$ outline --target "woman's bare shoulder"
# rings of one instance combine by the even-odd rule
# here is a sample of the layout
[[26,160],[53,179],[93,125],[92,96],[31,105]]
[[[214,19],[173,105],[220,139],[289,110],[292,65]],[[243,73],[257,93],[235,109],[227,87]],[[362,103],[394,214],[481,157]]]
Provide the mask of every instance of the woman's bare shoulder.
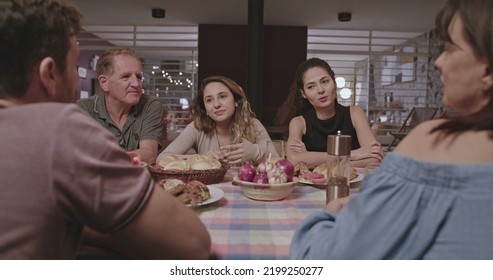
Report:
[[436,136],[436,133],[430,134],[433,128],[437,127],[439,125],[445,121],[442,119],[433,120],[427,121],[422,123],[416,127],[399,143],[397,151],[402,150],[402,151],[407,150],[415,150],[418,148],[423,148],[425,143],[429,143],[433,142]]
[[447,120],[441,119],[437,119],[422,123],[411,131],[399,144],[395,150],[397,152],[418,159],[432,162],[453,163],[468,163],[493,162],[493,146],[487,132],[469,131],[465,131],[452,134],[445,134],[438,132],[431,133],[431,130]]
[[411,131],[403,140],[401,140],[395,150],[396,152],[400,152],[404,154],[413,155],[421,152],[430,149],[436,138],[436,133],[430,134],[431,130],[443,122],[445,120],[439,119],[433,120],[424,122],[420,124]]
[[431,120],[423,122],[417,126],[410,132],[408,136],[413,137],[423,137],[424,135],[428,135],[434,128],[447,121],[448,120],[442,119],[433,119],[435,120]]
[[365,114],[364,110],[359,106],[357,105],[352,105],[351,104],[350,109],[351,114]]
[[289,124],[290,128],[292,125],[296,125],[296,126],[300,125],[304,125],[305,124],[305,120],[304,120],[303,116],[300,115],[300,116],[293,117],[290,122],[290,126]]
[[305,133],[305,119],[301,116],[297,116],[293,118],[292,118],[289,125],[289,133],[290,137],[296,135],[299,137]]

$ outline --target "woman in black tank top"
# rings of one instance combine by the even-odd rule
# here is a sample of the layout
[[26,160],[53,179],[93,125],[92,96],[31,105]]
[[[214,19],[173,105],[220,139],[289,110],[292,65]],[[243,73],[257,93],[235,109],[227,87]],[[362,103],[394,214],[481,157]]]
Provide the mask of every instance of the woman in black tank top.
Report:
[[284,118],[290,120],[287,157],[293,164],[304,161],[311,169],[326,161],[327,141],[327,136],[337,134],[338,130],[343,134],[352,136],[351,165],[363,167],[369,162],[379,162],[384,158],[380,143],[375,139],[364,111],[359,106],[353,105],[349,107],[340,105],[337,101],[335,74],[326,61],[318,58],[311,58],[302,63],[298,68],[296,78],[287,101],[294,110],[289,110]]

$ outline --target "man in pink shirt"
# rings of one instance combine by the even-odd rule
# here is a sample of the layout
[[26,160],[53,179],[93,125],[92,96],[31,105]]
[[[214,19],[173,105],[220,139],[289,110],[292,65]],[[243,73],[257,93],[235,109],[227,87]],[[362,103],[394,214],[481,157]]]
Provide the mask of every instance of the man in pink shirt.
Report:
[[126,244],[112,249],[124,253],[134,253],[126,257],[151,258],[199,259],[208,257],[210,246],[210,236],[196,214],[155,184],[147,170],[132,164],[126,152],[118,146],[113,135],[93,120],[75,104],[63,104],[74,101],[79,78],[76,69],[79,51],[75,37],[80,30],[81,15],[75,7],[58,0],[17,0],[0,9],[0,121],[0,183],[0,259],[75,259],[84,227],[91,229],[92,237],[109,236],[113,244]]

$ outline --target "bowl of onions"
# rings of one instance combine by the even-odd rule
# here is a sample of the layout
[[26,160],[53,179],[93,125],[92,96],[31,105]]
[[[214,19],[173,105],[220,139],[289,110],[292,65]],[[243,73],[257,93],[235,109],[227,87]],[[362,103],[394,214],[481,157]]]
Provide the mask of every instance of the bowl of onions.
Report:
[[245,163],[238,169],[238,176],[235,176],[233,180],[239,186],[242,193],[247,197],[256,200],[268,201],[281,200],[289,197],[299,180],[297,177],[293,177],[294,167],[290,162],[284,159],[282,159],[274,163],[267,161],[261,163],[255,168],[251,163]]

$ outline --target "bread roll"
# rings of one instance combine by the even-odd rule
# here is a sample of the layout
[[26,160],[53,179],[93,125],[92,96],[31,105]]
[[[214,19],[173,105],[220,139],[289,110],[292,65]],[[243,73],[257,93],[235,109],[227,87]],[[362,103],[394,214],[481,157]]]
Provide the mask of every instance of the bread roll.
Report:
[[204,159],[200,159],[195,161],[191,164],[191,169],[194,170],[201,170],[214,169],[214,168],[210,162]]
[[157,163],[161,166],[163,166],[169,162],[180,160],[182,159],[180,157],[176,155],[173,155],[169,154],[171,155],[166,155],[159,159]]
[[187,162],[188,161],[190,165],[192,165],[197,161],[204,160],[206,156],[198,154],[194,154],[190,156],[187,158]]
[[222,165],[221,164],[219,161],[219,160],[216,159],[211,156],[207,156],[207,160],[211,165],[213,169],[217,169],[221,168]]
[[179,160],[165,162],[163,165],[160,161],[160,164],[164,171],[165,170],[190,170],[190,165],[187,161],[182,159],[177,159]]
[[186,160],[188,161],[190,165],[192,170],[202,170],[213,169],[217,169],[221,167],[221,163],[216,159],[211,156],[207,155],[202,155],[196,154],[191,156]]

